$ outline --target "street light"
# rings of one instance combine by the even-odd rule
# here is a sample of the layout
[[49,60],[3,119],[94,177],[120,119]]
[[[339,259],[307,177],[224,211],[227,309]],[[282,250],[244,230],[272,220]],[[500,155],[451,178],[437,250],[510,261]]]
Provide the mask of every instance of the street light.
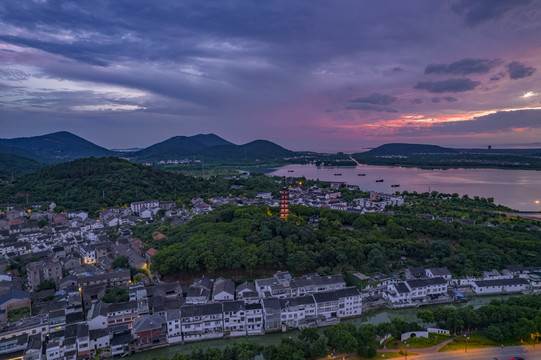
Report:
[[469,336],[468,337],[465,333],[464,336],[465,338],[466,336],[466,341],[465,352],[467,352],[468,339],[469,340],[470,339]]

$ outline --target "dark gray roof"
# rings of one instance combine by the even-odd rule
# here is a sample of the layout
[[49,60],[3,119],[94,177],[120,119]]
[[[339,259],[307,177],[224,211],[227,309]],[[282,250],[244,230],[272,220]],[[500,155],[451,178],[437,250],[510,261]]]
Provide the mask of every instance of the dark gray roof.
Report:
[[444,279],[440,277],[433,277],[435,278],[418,279],[414,279],[406,281],[409,287],[412,289],[429,286],[436,285],[443,285],[447,283],[448,282]]
[[484,280],[474,281],[475,284],[479,287],[500,286],[522,285],[528,285],[529,283],[526,279],[522,278],[514,278],[510,279],[502,279]]
[[262,305],[259,303],[254,303],[250,304],[246,304],[245,307],[246,310],[253,310],[262,309]]
[[332,291],[328,292],[324,292],[312,294],[316,303],[321,303],[333,301],[337,301],[340,299],[339,298],[335,291]]
[[407,270],[410,272],[411,276],[418,278],[418,277],[422,277],[426,276],[426,273],[424,268],[422,267],[418,267],[414,268],[408,268]]
[[274,298],[264,298],[262,302],[263,308],[267,309],[280,310],[281,308],[280,302],[278,299]]
[[399,294],[400,292],[401,294],[410,292],[409,289],[405,283],[401,282],[395,284],[395,287]]
[[12,290],[7,293],[1,296],[0,297],[0,304],[3,304],[11,300],[16,299],[22,300],[25,299],[30,299],[30,294],[24,291],[18,290]]
[[191,305],[186,305],[181,307],[181,316],[182,318],[198,316],[204,316],[209,315],[222,314],[222,306],[221,302],[216,304]]
[[334,274],[336,275],[322,276],[318,276],[314,277],[316,286],[317,285],[323,285],[336,284],[345,283],[341,275],[339,274]]
[[118,303],[113,303],[109,304],[109,313],[128,310],[137,309],[137,301],[130,301],[126,302]]
[[222,303],[223,307],[223,312],[233,312],[244,311],[245,309],[245,305],[243,301],[230,301]]
[[451,274],[447,267],[442,267],[438,268],[431,268],[429,269],[433,275],[438,276],[450,276]]
[[210,295],[210,291],[207,289],[202,287],[198,287],[190,286],[187,291],[187,293],[186,297],[209,297]]
[[355,287],[349,287],[347,288],[339,289],[335,290],[336,293],[339,298],[351,297],[356,296],[360,296],[361,294],[359,290]]
[[256,285],[252,282],[250,282],[246,281],[238,286],[236,289],[237,294],[238,293],[241,292],[245,290],[252,292],[256,291],[255,286]]
[[315,304],[314,298],[311,296],[301,296],[303,297],[298,297],[282,299],[279,300],[281,307],[281,308],[294,307],[304,305],[311,305]]
[[213,295],[214,296],[215,296],[223,292],[233,295],[235,294],[235,285],[233,281],[231,280],[220,277],[214,282]]
[[127,332],[117,333],[113,334],[113,336],[111,342],[111,346],[114,346],[128,344],[131,342],[131,335],[130,331],[125,331]]
[[90,340],[95,340],[104,337],[109,336],[109,330],[105,329],[97,329],[93,330],[89,330]]
[[134,332],[146,331],[147,330],[159,328],[166,322],[164,317],[157,315],[145,315],[135,319],[132,325],[132,328]]

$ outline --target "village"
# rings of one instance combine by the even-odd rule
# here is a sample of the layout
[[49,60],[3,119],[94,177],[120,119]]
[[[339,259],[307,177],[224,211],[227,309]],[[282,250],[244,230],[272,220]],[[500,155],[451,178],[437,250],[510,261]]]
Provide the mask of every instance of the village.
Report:
[[[4,210],[0,222],[0,354],[10,354],[11,358],[38,359],[88,359],[98,354],[113,356],[174,344],[210,339],[255,335],[336,324],[343,319],[360,316],[366,310],[410,307],[453,302],[466,302],[468,296],[519,293],[541,293],[541,269],[510,265],[505,269],[488,271],[478,278],[454,278],[447,268],[409,268],[400,274],[353,274],[364,286],[348,286],[342,274],[326,275],[310,274],[294,277],[287,271],[278,271],[271,277],[236,284],[232,279],[199,277],[190,285],[162,281],[158,274],[152,274],[149,269],[156,250],[134,236],[129,227],[136,224],[168,221],[172,226],[188,222],[195,215],[208,213],[221,204],[280,206],[284,196],[282,190],[281,199],[273,197],[271,193],[259,193],[254,200],[244,197],[198,198],[191,200],[192,208],[177,208],[175,202],[152,200],[131,203],[129,207],[104,208],[97,218],[91,218],[86,211],[54,212],[54,202],[32,203],[25,207],[13,204],[0,204]],[[287,190],[288,203],[361,213],[370,212],[384,212],[387,205],[405,205],[402,196],[372,193],[369,198],[359,198],[348,204],[341,199],[340,182],[329,188],[290,186]],[[136,269],[136,273],[114,265],[119,258],[125,258],[130,268]],[[114,239],[109,236],[107,229],[117,229],[120,236]],[[317,219],[310,220],[317,227]]]

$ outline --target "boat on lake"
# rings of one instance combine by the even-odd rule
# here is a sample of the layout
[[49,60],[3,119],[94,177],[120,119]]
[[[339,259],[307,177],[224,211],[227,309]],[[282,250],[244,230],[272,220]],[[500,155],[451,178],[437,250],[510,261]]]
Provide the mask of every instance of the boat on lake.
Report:
[[359,173],[356,175],[361,176],[366,176],[366,174],[364,173]]
[[391,187],[400,187],[400,184],[391,184]]
[[384,182],[384,179],[377,179],[376,182]]
[[340,173],[335,173],[334,176],[342,176],[342,174]]
[[288,172],[294,172],[294,170],[288,170]]

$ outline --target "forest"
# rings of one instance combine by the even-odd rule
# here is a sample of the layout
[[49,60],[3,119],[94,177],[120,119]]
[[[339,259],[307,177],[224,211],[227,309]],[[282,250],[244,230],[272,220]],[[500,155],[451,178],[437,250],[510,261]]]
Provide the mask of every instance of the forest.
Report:
[[[159,251],[152,259],[152,269],[161,274],[177,275],[203,273],[211,274],[224,269],[234,270],[238,278],[255,278],[260,270],[287,270],[295,274],[299,274],[316,271],[321,274],[340,273],[354,270],[369,273],[378,271],[389,274],[409,266],[448,267],[455,276],[477,275],[486,270],[505,268],[509,264],[521,263],[526,266],[539,265],[541,232],[528,230],[527,221],[517,220],[508,220],[501,226],[489,227],[437,220],[429,220],[409,214],[401,214],[393,216],[373,213],[363,215],[294,205],[288,221],[279,220],[277,208],[255,207],[239,207],[227,205],[218,208],[210,214],[195,217],[192,221],[176,227],[160,224],[134,227],[134,235]],[[164,234],[165,238],[155,241],[152,235],[155,231]],[[318,216],[318,225],[309,224],[308,219],[313,216]]]

